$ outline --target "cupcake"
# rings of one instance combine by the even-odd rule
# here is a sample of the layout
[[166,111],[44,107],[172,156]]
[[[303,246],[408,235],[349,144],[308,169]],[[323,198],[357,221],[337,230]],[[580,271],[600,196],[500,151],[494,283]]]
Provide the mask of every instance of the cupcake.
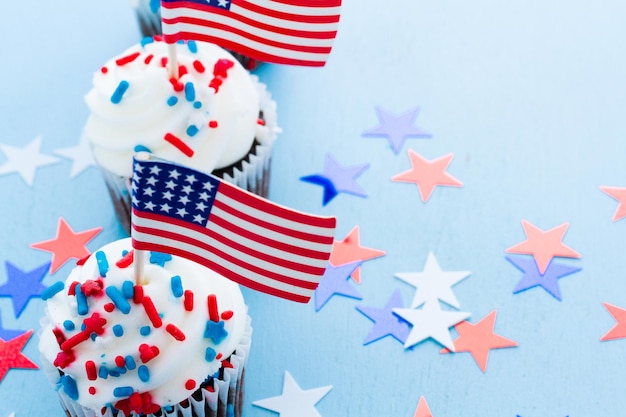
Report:
[[68,416],[180,416],[209,417],[241,416],[243,392],[244,369],[251,343],[250,319],[238,285],[206,268],[183,258],[150,252],[149,261],[145,263],[139,284],[135,283],[133,251],[129,237],[106,245],[73,270],[66,281],[53,284],[44,295],[47,305],[39,342],[43,369],[57,389],[61,404]]
[[[141,34],[145,37],[151,37],[162,34],[161,17],[160,9],[161,7],[161,0],[131,0],[131,6],[135,11]],[[230,51],[233,56],[247,69],[251,71],[255,69],[261,62],[257,60],[235,52],[234,51]]]
[[[91,112],[84,129],[84,135],[91,145],[95,159],[103,174],[117,214],[123,226],[129,233],[131,201],[129,189],[132,172],[132,155],[139,150],[146,150],[160,157],[205,172],[211,172],[225,180],[267,198],[272,145],[279,131],[276,118],[276,104],[258,78],[247,71],[226,51],[212,44],[192,41],[169,45],[158,39],[146,38],[141,42],[106,63],[93,77],[93,87],[86,96],[86,102]],[[175,48],[177,62],[176,77],[170,76],[168,65],[170,47]]]

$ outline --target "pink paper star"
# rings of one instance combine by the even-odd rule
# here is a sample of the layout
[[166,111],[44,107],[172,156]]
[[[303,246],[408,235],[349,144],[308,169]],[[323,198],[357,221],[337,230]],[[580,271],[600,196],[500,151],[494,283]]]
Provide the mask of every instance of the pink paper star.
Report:
[[626,188],[620,187],[601,186],[600,189],[605,193],[614,199],[618,201],[618,206],[613,216],[612,221],[616,222],[621,219],[626,218]]
[[553,257],[558,257],[581,258],[580,254],[562,242],[562,240],[569,226],[568,222],[547,231],[543,231],[527,221],[523,219],[522,224],[524,230],[527,237],[525,241],[506,249],[506,253],[525,254],[531,254],[535,258],[540,274],[544,274]]
[[604,306],[617,322],[614,327],[610,329],[607,333],[600,338],[601,341],[605,341],[626,338],[626,310],[608,303],[604,302],[603,303]]
[[417,408],[413,417],[433,417],[429,407],[423,395],[422,397],[421,395]]
[[[456,352],[469,352],[472,356],[482,371],[486,372],[488,358],[489,354],[492,349],[508,348],[518,346],[517,342],[499,335],[494,332],[495,321],[497,313],[495,309],[476,324],[469,323],[467,320],[455,325],[455,329],[460,336],[454,341],[454,347]],[[450,351],[444,348],[440,353],[449,353]]]
[[[329,261],[334,266],[341,266],[350,263],[369,260],[385,255],[384,251],[366,247],[360,245],[360,230],[358,225],[354,227],[342,241],[334,241]],[[357,267],[350,277],[357,283],[361,283],[360,267]]]
[[55,272],[71,258],[81,259],[89,255],[90,251],[86,248],[86,244],[94,238],[102,229],[101,227],[95,228],[80,232],[74,232],[63,218],[59,218],[56,238],[31,244],[30,247],[52,253],[52,260],[50,270],[50,275]]
[[0,340],[0,383],[10,369],[38,369],[37,365],[24,355],[21,351],[30,338],[33,332],[32,330],[27,332],[8,341]]
[[412,168],[391,178],[392,181],[401,182],[414,182],[418,187],[421,198],[423,202],[427,202],[436,186],[441,186],[463,187],[463,183],[445,171],[455,155],[451,153],[443,156],[434,160],[429,161],[413,150],[409,149],[409,155]]

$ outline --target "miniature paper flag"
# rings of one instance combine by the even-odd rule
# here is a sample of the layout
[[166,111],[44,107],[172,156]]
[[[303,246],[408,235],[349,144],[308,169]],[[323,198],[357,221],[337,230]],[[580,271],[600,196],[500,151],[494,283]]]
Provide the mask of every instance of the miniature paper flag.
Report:
[[318,0],[312,1],[290,0],[162,0],[162,26],[165,42],[174,43],[180,40],[195,40],[211,42],[222,47],[265,62],[307,66],[324,66],[336,36],[340,15],[341,0]]
[[299,212],[276,204],[225,182],[214,176],[161,160],[140,160],[136,158],[134,162],[132,202],[132,236],[134,249],[171,253],[197,262],[244,286],[290,300],[305,303],[309,301],[326,269],[332,246],[336,221],[334,217],[322,217]]

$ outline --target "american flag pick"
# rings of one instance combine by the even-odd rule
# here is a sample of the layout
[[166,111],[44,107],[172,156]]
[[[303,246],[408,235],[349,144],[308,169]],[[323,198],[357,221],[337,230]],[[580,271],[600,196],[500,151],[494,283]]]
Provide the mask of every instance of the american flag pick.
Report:
[[240,284],[256,290],[294,301],[306,303],[314,293],[326,268],[332,246],[336,221],[334,217],[323,217],[299,212],[274,203],[223,181],[217,177],[160,159],[136,157],[133,163],[131,235],[134,249],[169,253],[195,261]]
[[340,17],[341,0],[161,0],[162,29],[166,43],[174,43],[180,40],[196,40],[214,43],[222,47],[265,62],[307,66],[323,66],[326,62],[336,36]]

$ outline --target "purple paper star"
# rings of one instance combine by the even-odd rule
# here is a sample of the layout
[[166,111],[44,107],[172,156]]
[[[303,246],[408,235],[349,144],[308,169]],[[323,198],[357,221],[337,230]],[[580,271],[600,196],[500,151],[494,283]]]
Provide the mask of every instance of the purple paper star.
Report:
[[48,288],[40,283],[46,275],[50,266],[50,262],[47,263],[27,272],[23,271],[7,261],[5,263],[8,279],[6,283],[0,287],[0,297],[9,297],[13,299],[13,306],[16,318],[20,316],[29,300],[41,296],[41,292]]
[[399,116],[393,114],[378,106],[375,109],[381,125],[363,132],[361,136],[368,137],[376,137],[383,136],[388,138],[391,147],[395,154],[399,153],[404,143],[407,138],[432,138],[432,134],[425,130],[419,127],[414,125],[415,120],[419,114],[420,108],[416,107]]
[[513,290],[514,295],[515,294],[537,286],[541,286],[557,300],[561,301],[561,295],[560,288],[558,284],[558,279],[577,272],[581,270],[581,268],[558,263],[553,260],[550,262],[544,274],[540,274],[536,261],[532,257],[516,256],[506,256],[505,258],[517,268],[524,273],[524,274]]
[[363,306],[357,306],[356,309],[375,323],[366,337],[362,344],[366,345],[387,336],[391,336],[403,344],[406,340],[409,334],[410,330],[409,324],[393,313],[393,308],[404,308],[400,292],[397,288],[388,301],[384,308],[369,307]]
[[323,205],[325,205],[339,193],[347,193],[362,197],[366,197],[367,195],[360,185],[356,183],[356,178],[362,174],[370,166],[367,163],[343,168],[330,154],[326,154],[324,169],[322,173],[301,177],[300,180],[314,184],[321,185],[324,189]]
[[1,319],[1,315],[0,318],[0,339],[5,340],[3,341],[8,341],[15,338],[16,337],[21,335],[26,332],[24,331],[7,329],[3,328]]
[[335,294],[357,299],[363,298],[358,291],[350,284],[350,277],[356,268],[360,266],[362,262],[358,261],[351,263],[345,264],[341,266],[335,267],[329,263],[321,279],[318,287],[314,294],[315,298],[315,308],[318,312],[328,301]]

